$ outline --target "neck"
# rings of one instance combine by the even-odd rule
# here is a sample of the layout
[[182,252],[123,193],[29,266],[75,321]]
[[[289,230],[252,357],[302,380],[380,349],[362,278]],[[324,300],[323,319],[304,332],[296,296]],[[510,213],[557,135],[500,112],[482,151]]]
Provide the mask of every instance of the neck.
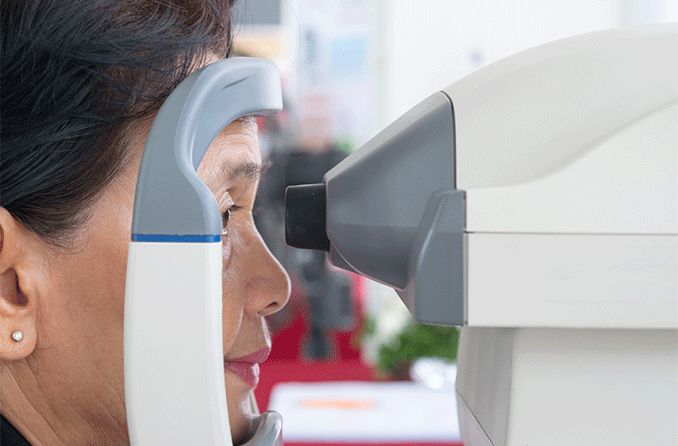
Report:
[[33,375],[33,372],[25,361],[16,361],[10,364],[3,364],[0,369],[0,406],[5,417],[27,440],[32,446],[45,446],[49,445],[62,446],[67,446],[67,438],[63,437],[64,427],[58,418],[53,415],[53,409],[40,393],[40,386],[36,385],[38,380],[34,378],[32,387],[30,383],[31,379],[26,375]]
[[[0,408],[7,421],[13,425],[32,446],[83,446],[95,444],[123,444],[110,442],[111,437],[105,431],[107,427],[120,429],[120,426],[101,426],[98,420],[90,419],[77,409],[78,405],[68,401],[59,392],[60,383],[53,379],[49,382],[43,382],[46,376],[54,377],[33,357],[26,360],[16,361],[8,363],[0,363]],[[82,389],[81,397],[86,398],[87,389]]]

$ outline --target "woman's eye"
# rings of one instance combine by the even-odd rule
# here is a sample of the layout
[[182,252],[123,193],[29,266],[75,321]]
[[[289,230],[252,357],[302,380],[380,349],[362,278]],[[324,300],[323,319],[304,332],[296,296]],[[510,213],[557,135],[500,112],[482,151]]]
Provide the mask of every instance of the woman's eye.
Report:
[[224,227],[228,224],[229,221],[231,216],[232,211],[231,207],[224,212],[222,214],[222,220]]
[[222,222],[223,226],[222,235],[227,235],[227,226],[232,216],[233,215],[231,214],[241,208],[240,207],[236,205],[232,205],[222,213]]

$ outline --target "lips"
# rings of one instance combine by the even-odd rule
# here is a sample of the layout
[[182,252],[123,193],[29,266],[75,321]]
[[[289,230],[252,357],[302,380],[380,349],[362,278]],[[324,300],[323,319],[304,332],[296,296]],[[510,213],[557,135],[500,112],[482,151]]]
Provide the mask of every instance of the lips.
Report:
[[224,361],[224,368],[237,376],[250,387],[253,388],[258,384],[260,372],[260,364],[266,360],[270,353],[270,347],[265,347],[265,348],[245,356]]

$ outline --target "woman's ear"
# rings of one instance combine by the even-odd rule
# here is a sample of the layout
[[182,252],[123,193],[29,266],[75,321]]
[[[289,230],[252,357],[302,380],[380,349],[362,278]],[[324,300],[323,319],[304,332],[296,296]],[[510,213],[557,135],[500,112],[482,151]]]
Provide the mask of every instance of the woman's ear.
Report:
[[0,360],[8,361],[26,358],[33,352],[37,343],[37,297],[26,291],[24,285],[35,281],[33,276],[40,273],[38,265],[32,264],[30,260],[36,253],[29,252],[37,247],[34,240],[29,240],[33,234],[23,228],[5,208],[0,207]]

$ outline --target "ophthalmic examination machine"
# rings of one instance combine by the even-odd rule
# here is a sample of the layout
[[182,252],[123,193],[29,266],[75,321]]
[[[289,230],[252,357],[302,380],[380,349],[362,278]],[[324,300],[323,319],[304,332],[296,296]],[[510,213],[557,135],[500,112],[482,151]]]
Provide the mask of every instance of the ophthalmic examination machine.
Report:
[[[325,175],[323,183],[288,188],[286,228],[288,242],[296,247],[327,250],[329,263],[393,287],[419,322],[461,326],[456,394],[463,442],[468,446],[559,445],[670,445],[678,442],[678,86],[678,24],[667,24],[591,33],[543,45],[489,65],[428,97]],[[232,58],[211,65],[186,78],[168,98],[153,123],[143,155],[136,194],[125,298],[125,390],[131,445],[231,446],[224,382],[221,324],[221,221],[215,199],[195,171],[214,136],[240,116],[276,112],[282,105],[279,74],[271,63],[256,59]],[[282,417],[269,411],[259,418],[257,431],[247,445],[281,446]],[[186,295],[196,302],[187,310]]]

